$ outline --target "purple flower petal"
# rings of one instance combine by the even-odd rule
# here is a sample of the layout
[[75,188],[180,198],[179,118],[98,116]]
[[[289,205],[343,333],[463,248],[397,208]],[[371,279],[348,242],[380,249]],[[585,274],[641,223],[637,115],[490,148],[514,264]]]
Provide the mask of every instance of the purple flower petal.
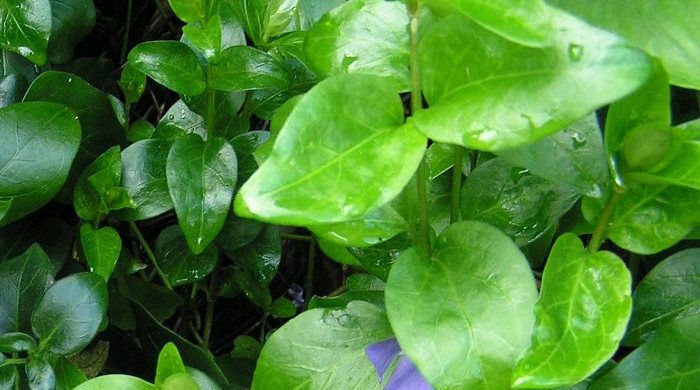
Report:
[[384,390],[433,390],[433,387],[425,380],[416,367],[407,356],[401,355],[396,367],[387,384]]
[[382,382],[385,374],[392,362],[401,351],[400,347],[395,337],[393,337],[387,340],[369,345],[365,349],[367,356],[374,366],[380,379],[380,383]]

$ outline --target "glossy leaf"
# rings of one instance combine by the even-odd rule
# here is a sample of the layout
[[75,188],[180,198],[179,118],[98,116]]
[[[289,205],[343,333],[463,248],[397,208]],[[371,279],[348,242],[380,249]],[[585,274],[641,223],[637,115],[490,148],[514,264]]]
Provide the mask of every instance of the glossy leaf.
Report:
[[551,388],[576,384],[592,374],[613,356],[625,331],[632,307],[631,292],[631,276],[622,260],[611,252],[588,252],[578,237],[570,232],[558,238],[551,251],[543,273],[540,297],[535,306],[535,323],[531,347],[518,362],[513,375],[513,383],[516,388]]
[[164,390],[200,390],[198,383],[193,380],[187,373],[178,373],[170,376],[162,383],[161,388]]
[[58,281],[48,289],[37,305],[32,315],[32,328],[40,341],[39,350],[45,350],[54,354],[67,355],[77,352],[87,345],[96,334],[101,323],[107,307],[107,290],[104,280],[98,275],[91,273],[77,273],[64,278]]
[[364,389],[381,389],[375,369],[365,355],[364,349],[369,344],[383,340],[391,336],[391,329],[383,311],[374,305],[363,302],[351,302],[345,309],[313,309],[300,314],[274,333],[265,344],[256,368],[252,386],[253,390],[293,388],[346,388],[350,382],[354,386]]
[[175,344],[171,342],[165,345],[161,350],[159,354],[156,371],[155,384],[162,385],[168,377],[175,374],[182,373],[186,373],[186,369]]
[[[271,155],[242,187],[235,198],[234,209],[238,215],[280,224],[299,225],[340,222],[356,218],[387,202],[397,195],[412,176],[424,152],[426,140],[410,126],[403,126],[403,109],[389,82],[372,76],[346,75],[324,80],[302,97],[285,123],[276,141]],[[372,110],[358,110],[357,107],[372,107]]]
[[114,145],[122,143],[124,139],[122,126],[118,122],[111,104],[106,95],[101,91],[93,87],[86,81],[75,75],[69,73],[53,71],[46,71],[34,80],[24,97],[24,101],[48,101],[65,105],[73,110],[78,116],[82,133],[79,151],[71,168],[71,172],[66,184],[59,195],[62,201],[70,204],[70,197],[73,193],[73,188],[80,173],[99,155]]
[[122,70],[118,84],[124,94],[125,100],[130,103],[134,103],[138,101],[145,90],[146,84],[146,75],[138,70],[129,63],[127,62]]
[[172,317],[179,306],[183,304],[183,298],[173,291],[168,289],[163,286],[145,281],[139,277],[131,276],[124,278],[124,285],[119,285],[119,294],[110,294],[110,320],[112,324],[124,330],[132,330],[136,329],[136,325],[129,301],[130,300],[137,302],[145,308],[158,322],[162,322]]
[[174,207],[168,189],[166,174],[166,163],[170,144],[162,140],[152,139],[137,142],[124,149],[121,154],[122,164],[122,184],[134,203],[134,208],[122,210],[119,215],[132,220],[141,220],[156,216],[170,210]]
[[394,208],[388,205],[384,205],[369,212],[360,218],[338,223],[318,225],[313,225],[308,228],[316,235],[335,244],[345,246],[363,247],[378,244],[393,237],[407,229],[407,222]]
[[178,18],[183,21],[188,23],[193,22],[202,22],[208,13],[207,5],[211,2],[203,0],[167,0],[170,6]]
[[124,390],[158,390],[159,387],[143,380],[137,377],[127,375],[115,374],[99,376],[81,384],[73,390],[101,390],[109,388]]
[[0,226],[6,225],[34,211],[52,199],[64,184],[80,143],[80,125],[73,111],[64,106],[52,103],[33,102],[17,104],[0,109],[0,138],[4,140],[0,145]]
[[205,142],[197,135],[188,135],[180,138],[173,145],[168,155],[166,169],[169,192],[174,204],[180,226],[190,250],[195,254],[201,253],[209,246],[219,233],[223,226],[233,197],[237,176],[237,159],[232,146],[223,138],[212,138]]
[[[0,368],[0,390],[10,390],[14,389],[17,373],[16,366],[12,365],[5,365]],[[0,364],[5,363],[7,359],[4,354],[0,353]]]
[[595,109],[624,96],[642,84],[650,73],[650,61],[642,51],[629,46],[612,34],[596,29],[569,15],[550,7],[548,11],[556,33],[553,38],[553,46],[539,49],[524,47],[508,41],[462,18],[455,16],[444,18],[429,29],[421,41],[419,50],[421,75],[426,98],[431,107],[416,114],[413,121],[419,130],[434,140],[489,151],[508,149],[532,142],[551,134],[588,114]]
[[226,252],[227,255],[235,262],[247,270],[257,283],[264,287],[268,286],[271,282],[276,273],[281,260],[281,245],[279,227],[272,225],[264,225],[259,234],[253,241],[237,250],[233,252]]
[[409,59],[409,36],[406,30],[408,22],[408,13],[405,5],[401,2],[388,2],[380,0],[350,0],[327,14],[308,31],[304,46],[304,52],[309,66],[318,74],[323,77],[347,73],[371,74],[382,77],[392,82],[396,91],[406,91],[410,90]]
[[551,227],[557,224],[558,220],[574,205],[578,198],[577,194],[567,186],[560,185],[530,174],[527,169],[517,167],[500,158],[495,158],[478,166],[465,180],[461,197],[461,210],[463,219],[481,220],[499,228],[512,238],[519,247],[533,242]]
[[28,86],[26,79],[22,75],[16,74],[9,74],[2,78],[0,74],[0,108],[6,107],[21,101],[24,94]]
[[592,23],[620,35],[662,61],[669,73],[672,84],[700,90],[700,77],[694,64],[700,63],[700,48],[695,44],[700,35],[693,25],[700,15],[700,4],[695,2],[685,2],[681,3],[658,0],[650,0],[631,4],[624,0],[595,0],[582,3],[575,0],[554,0],[550,3],[582,17]]
[[606,163],[606,157],[601,133],[598,127],[595,115],[590,115],[562,130],[533,143],[519,148],[499,152],[499,156],[505,159],[514,165],[526,168],[532,174],[559,184],[567,185],[575,189],[581,194],[592,197],[599,197],[603,196],[603,190],[610,179]]
[[94,160],[79,176],[75,186],[75,190],[73,196],[73,205],[78,216],[84,220],[95,222],[100,220],[110,211],[110,192],[114,193],[116,189],[121,183],[122,168],[120,148],[116,146],[109,149]]
[[349,252],[347,248],[332,241],[329,241],[319,237],[316,237],[316,242],[320,250],[330,259],[339,263],[357,268],[361,268],[361,265],[358,259]]
[[229,213],[227,218],[221,231],[215,242],[225,253],[233,253],[240,248],[251,243],[260,233],[264,226],[261,222],[253,220],[240,218],[231,213]]
[[56,385],[56,377],[52,367],[46,360],[35,358],[26,363],[25,370],[27,376],[29,389],[34,390],[53,390]]
[[185,38],[193,45],[204,54],[205,58],[210,61],[212,59],[220,52],[222,43],[222,24],[221,17],[217,14],[208,19],[206,23],[202,26],[193,24],[189,24],[183,27],[183,33]]
[[267,42],[272,38],[287,33],[300,30],[306,30],[311,26],[325,13],[342,4],[346,0],[326,0],[322,1],[314,0],[270,0],[263,20],[262,39]]
[[262,27],[266,9],[268,4],[268,0],[241,0],[232,3],[233,11],[234,13],[240,21],[246,33],[255,44],[262,42]]
[[94,28],[96,19],[96,11],[92,0],[49,0],[52,15],[51,34],[48,44],[48,50],[49,58],[52,63],[63,64],[69,62],[73,57],[74,46]]
[[508,388],[513,367],[519,356],[527,349],[534,319],[533,308],[536,298],[536,287],[527,261],[514,243],[498,229],[480,222],[468,221],[451,225],[437,238],[431,259],[418,248],[408,249],[392,267],[385,289],[387,312],[393,329],[402,349],[429,382],[437,388]]
[[289,87],[290,76],[280,62],[272,56],[260,50],[247,46],[233,46],[223,51],[211,65],[211,77],[212,85],[215,89],[225,91],[235,91],[252,90],[276,87],[281,88]]
[[132,49],[128,56],[129,63],[136,69],[147,75],[160,84],[178,93],[195,96],[203,93],[206,87],[206,81],[204,71],[194,52],[186,44],[176,41],[151,41],[141,43]]
[[0,334],[11,332],[18,332],[31,333],[30,323],[32,312],[37,303],[54,280],[51,275],[52,267],[48,258],[44,252],[38,245],[34,244],[21,255],[15,258],[0,263],[0,285],[4,286],[0,291]]
[[153,138],[165,139],[173,142],[183,135],[192,133],[197,134],[203,139],[206,139],[207,133],[206,124],[204,118],[190,109],[182,100],[177,100],[167,111],[157,125],[154,133]]
[[700,328],[700,314],[696,313],[675,320],[659,328],[657,332],[644,344],[622,360],[611,372],[594,382],[590,389],[595,390],[639,389],[660,390],[673,388],[680,389],[690,389],[700,387],[700,363],[697,352],[700,348],[700,341],[696,330]]
[[84,373],[69,360],[64,357],[60,357],[51,362],[56,378],[56,390],[71,390],[88,380]]
[[25,333],[19,332],[8,332],[0,335],[0,352],[11,354],[24,351],[29,353],[33,352],[37,344],[33,337]]
[[295,316],[297,309],[293,302],[286,298],[280,297],[273,301],[270,307],[270,312],[274,317],[281,318],[289,318]]
[[36,64],[43,65],[47,58],[47,48],[51,32],[52,18],[50,0],[33,0],[29,1],[17,0],[3,0],[0,4],[0,47],[16,52],[26,57]]
[[632,315],[626,336],[623,342],[627,345],[638,346],[660,327],[672,321],[685,310],[695,307],[700,308],[700,285],[696,282],[700,276],[700,249],[687,249],[666,258],[652,269],[644,278],[635,289],[633,299],[634,303]]
[[89,224],[83,224],[80,228],[80,240],[82,248],[85,254],[87,263],[91,272],[93,272],[102,277],[106,283],[109,279],[115,267],[121,251],[122,245],[122,241],[118,232],[111,227],[107,226],[98,229]]
[[212,271],[216,263],[218,256],[218,252],[215,246],[211,245],[205,248],[198,254],[193,254],[188,247],[182,232],[178,226],[170,226],[163,230],[156,241],[156,252],[159,259],[159,265],[170,281],[173,286],[189,284],[204,278]]
[[394,264],[400,258],[401,254],[412,246],[412,240],[406,234],[402,234],[385,241],[369,247],[363,248],[349,248],[348,250],[359,262],[361,266],[371,274],[377,276],[382,280],[386,280],[389,274],[390,269]]

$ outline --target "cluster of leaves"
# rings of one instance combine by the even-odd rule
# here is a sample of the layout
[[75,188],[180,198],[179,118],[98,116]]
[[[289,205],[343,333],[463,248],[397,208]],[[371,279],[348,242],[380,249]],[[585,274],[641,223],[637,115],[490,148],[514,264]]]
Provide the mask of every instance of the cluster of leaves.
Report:
[[[75,45],[94,28],[96,9],[91,0],[0,0],[0,286],[0,336],[0,389],[197,389],[380,388],[407,361],[435,389],[492,388],[656,389],[700,387],[700,250],[687,248],[697,244],[700,200],[700,121],[672,122],[670,84],[691,91],[700,89],[698,30],[700,3],[651,0],[635,4],[621,0],[576,1],[462,0],[168,0],[169,6],[183,26],[180,40],[156,40],[137,43],[110,82],[96,75],[92,59],[72,59]],[[315,249],[355,272],[332,296],[301,297],[276,293],[270,287],[280,268],[282,236],[290,226],[309,234],[284,236],[310,242],[307,273],[313,277]],[[219,300],[241,295],[261,310],[260,339],[237,333],[231,353],[212,353],[212,325]],[[179,98],[153,124],[136,111],[150,80]],[[382,369],[366,353],[367,347],[394,337],[400,347]],[[150,382],[151,372],[119,371],[104,362],[115,355],[125,361],[130,353],[157,373]],[[267,318],[294,318],[266,337]],[[101,339],[120,340],[126,347],[109,349]]]

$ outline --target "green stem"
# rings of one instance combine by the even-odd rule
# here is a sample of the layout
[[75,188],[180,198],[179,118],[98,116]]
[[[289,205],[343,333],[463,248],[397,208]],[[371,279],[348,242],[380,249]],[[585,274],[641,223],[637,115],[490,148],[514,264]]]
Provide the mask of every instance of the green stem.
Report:
[[133,221],[129,221],[128,224],[129,228],[134,235],[142,246],[144,251],[151,262],[166,288],[173,290],[172,286],[169,282],[167,275],[162,271],[158,264],[154,253],[151,249],[147,242],[136,225]]
[[218,261],[211,274],[209,290],[207,297],[207,302],[205,314],[203,334],[202,335],[202,346],[205,350],[209,350],[210,339],[213,322],[213,318],[215,303],[218,297],[219,270],[220,262]]
[[[409,0],[409,6],[410,20],[409,24],[410,46],[411,94],[410,98],[411,106],[411,114],[414,115],[422,109],[422,103],[421,84],[419,68],[418,47],[418,20],[417,16],[420,4],[417,0]],[[430,232],[428,216],[427,185],[427,170],[424,156],[419,166],[417,172],[417,210],[418,240],[420,245],[428,255],[431,252],[430,243]]]
[[280,233],[280,237],[283,239],[294,240],[310,242],[312,240],[312,236],[308,236],[295,234],[287,233]]
[[120,58],[122,65],[126,61],[127,55],[128,44],[129,40],[131,23],[132,16],[133,0],[128,0],[127,7],[127,13],[125,25],[124,35],[121,53]]
[[216,134],[216,116],[215,112],[216,106],[216,91],[212,88],[211,83],[212,75],[211,66],[208,66],[207,73],[207,87],[206,91],[207,95],[207,129],[209,137],[214,137]]
[[460,221],[460,198],[462,179],[462,162],[464,149],[460,146],[456,145],[454,147],[454,161],[451,192],[450,223],[454,223]]
[[304,294],[306,298],[304,305],[306,308],[308,305],[308,303],[313,293],[313,279],[315,266],[316,254],[316,242],[313,236],[309,242],[309,250],[307,263],[306,276],[304,288]]
[[607,229],[609,221],[616,205],[622,196],[622,192],[616,188],[613,193],[607,204],[603,210],[598,220],[591,238],[588,245],[589,252],[597,252],[605,238],[605,233]]
[[260,323],[260,329],[259,340],[261,344],[264,344],[266,335],[266,330],[267,322],[266,324],[268,313],[264,313]]
[[0,368],[10,365],[16,365],[25,364],[29,362],[29,358],[11,358],[7,359],[1,363],[0,364]]

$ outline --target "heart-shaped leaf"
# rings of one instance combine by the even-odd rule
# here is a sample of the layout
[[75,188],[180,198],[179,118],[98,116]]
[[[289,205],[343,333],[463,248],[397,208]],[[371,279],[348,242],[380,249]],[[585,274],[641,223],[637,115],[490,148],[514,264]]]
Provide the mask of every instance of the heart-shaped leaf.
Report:
[[83,224],[80,229],[80,240],[90,271],[99,275],[107,282],[115,267],[121,251],[122,242],[118,232],[111,227],[105,227],[98,229],[89,224]]

